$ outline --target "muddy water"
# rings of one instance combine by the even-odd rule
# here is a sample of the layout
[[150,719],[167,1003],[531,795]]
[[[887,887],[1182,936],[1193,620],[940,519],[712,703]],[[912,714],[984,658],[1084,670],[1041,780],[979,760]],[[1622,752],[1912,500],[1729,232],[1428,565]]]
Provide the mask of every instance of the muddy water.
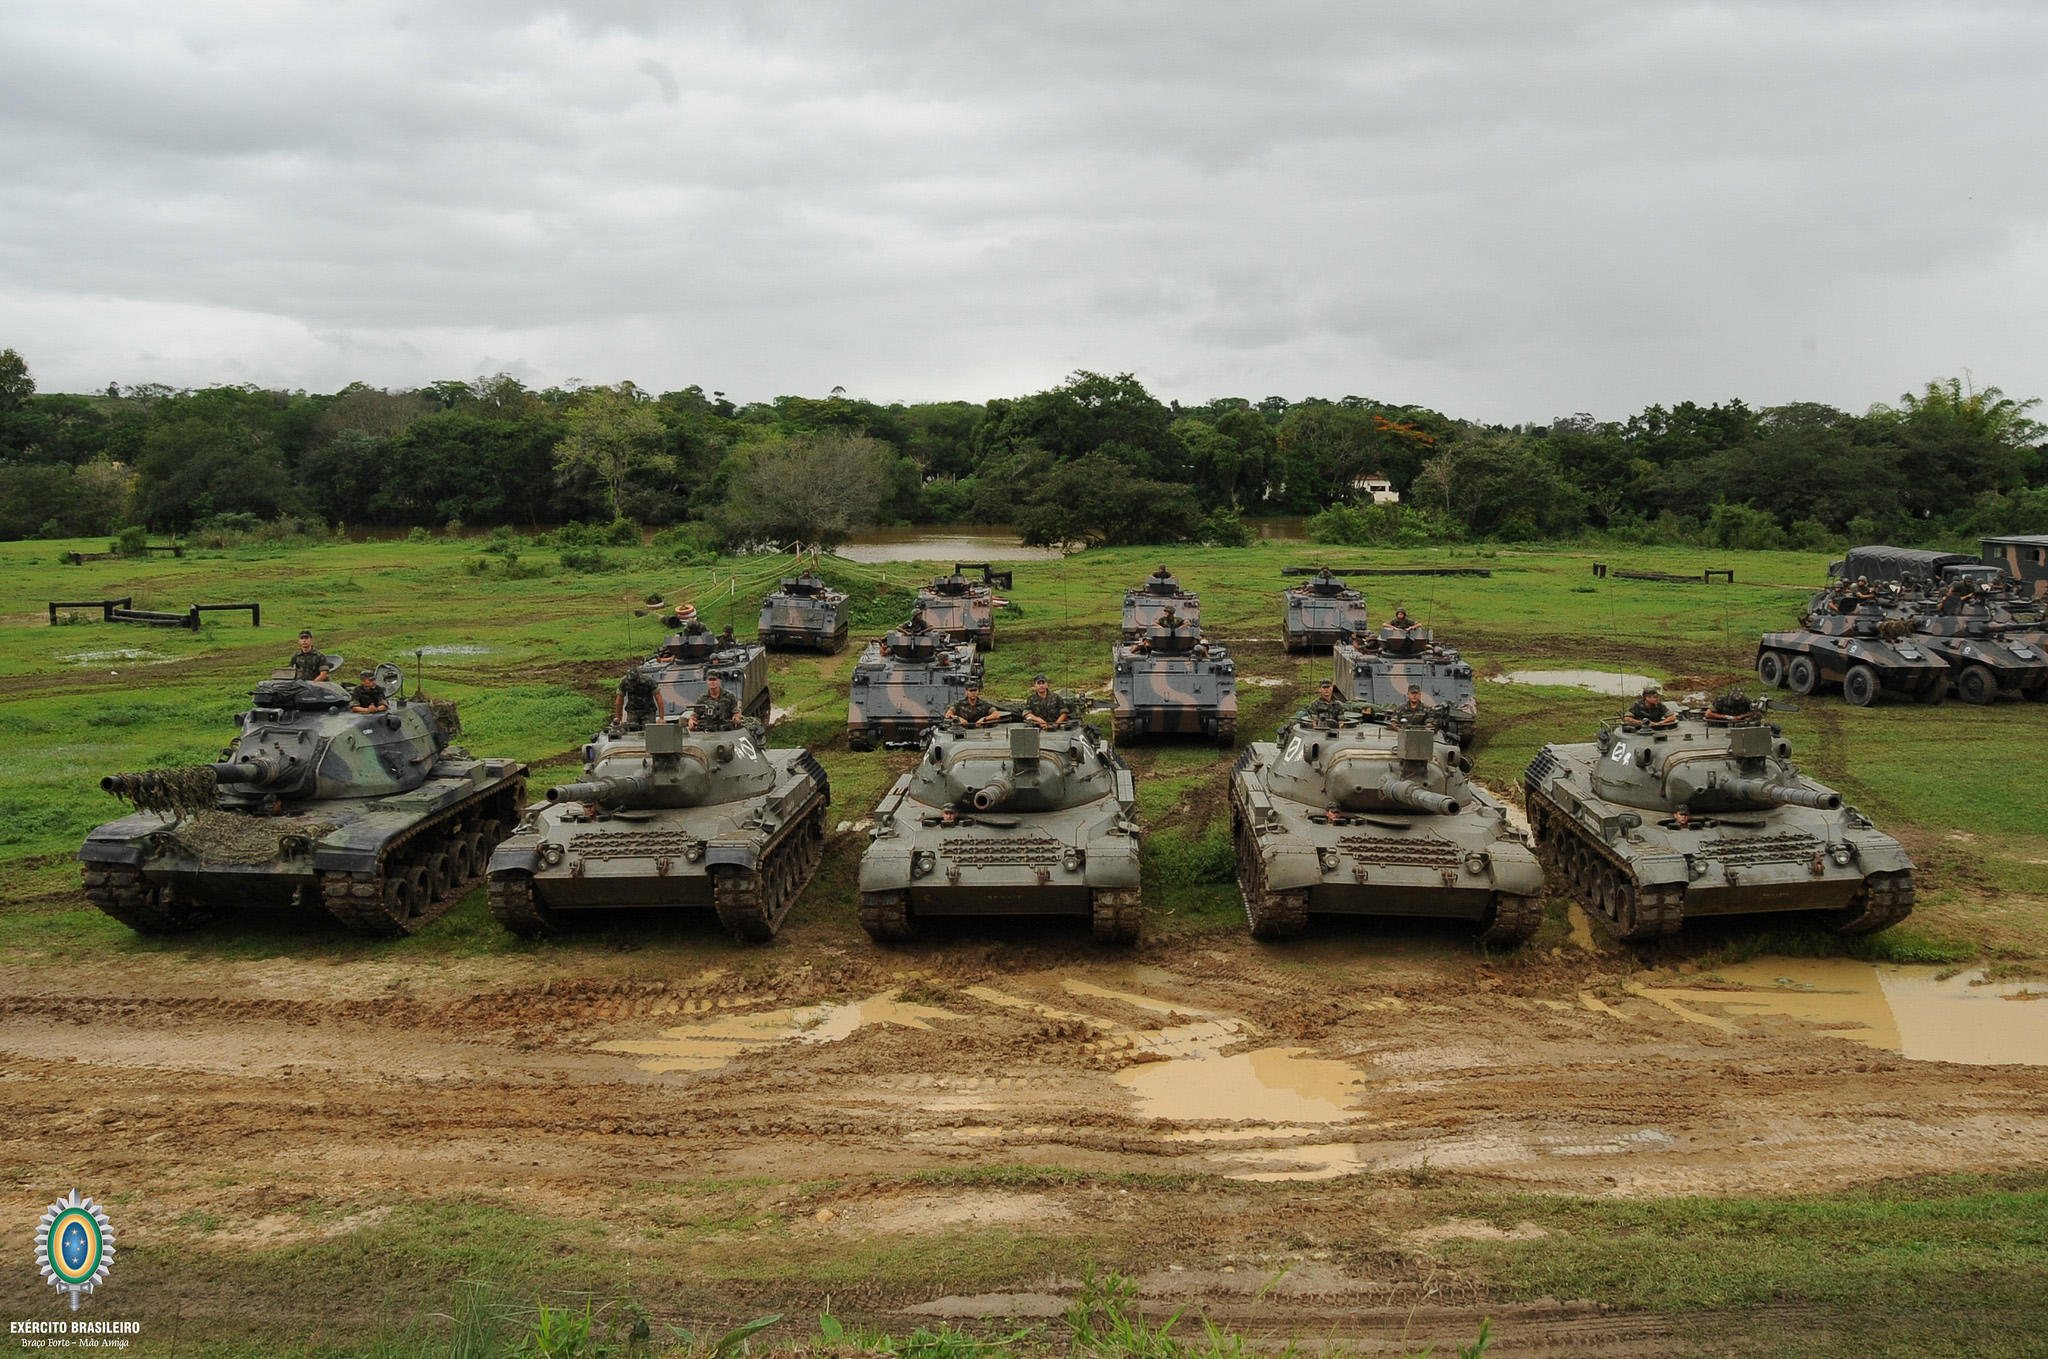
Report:
[[1117,1073],[1117,1080],[1136,1096],[1141,1116],[1185,1121],[1225,1120],[1294,1125],[1335,1123],[1354,1116],[1351,1104],[1362,1073],[1344,1062],[1305,1057],[1305,1049],[1274,1047],[1225,1057],[1197,1050],[1187,1056],[1135,1066]]
[[1649,676],[1593,670],[1518,670],[1497,678],[1495,682],[1562,687],[1576,687],[1603,694],[1633,697],[1638,695],[1643,687],[1658,682]]
[[958,1018],[952,1012],[892,999],[886,992],[859,1002],[727,1016],[665,1030],[654,1040],[604,1042],[594,1045],[595,1050],[643,1057],[635,1066],[652,1073],[707,1071],[721,1067],[743,1052],[785,1042],[823,1043],[843,1040],[864,1026],[886,1024],[929,1030],[931,1020]]
[[1711,976],[1742,988],[1736,991],[1687,987],[1641,987],[1646,998],[1732,1019],[1770,1016],[1790,1018],[1826,1034],[1900,1054],[1908,1059],[1982,1065],[2011,1064],[2048,1065],[2048,986],[2038,982],[1984,984],[1981,970],[1942,977],[1940,968],[1872,964],[1844,959],[1797,960],[1768,958],[1718,968]]

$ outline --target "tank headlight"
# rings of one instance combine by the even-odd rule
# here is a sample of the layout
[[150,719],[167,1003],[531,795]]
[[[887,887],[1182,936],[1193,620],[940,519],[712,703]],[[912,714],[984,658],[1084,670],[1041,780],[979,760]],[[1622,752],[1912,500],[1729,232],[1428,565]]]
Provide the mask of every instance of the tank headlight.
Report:
[[1484,872],[1487,866],[1487,856],[1482,852],[1471,852],[1466,855],[1464,862],[1466,872],[1471,875],[1478,875]]
[[1082,864],[1082,855],[1078,849],[1070,848],[1063,854],[1062,863],[1065,870],[1069,872],[1078,872]]
[[920,877],[930,874],[936,868],[936,855],[930,851],[919,851],[913,856],[912,865],[912,876]]
[[1340,858],[1336,850],[1324,848],[1318,853],[1321,865],[1325,871],[1335,871],[1339,866]]
[[707,846],[705,841],[690,841],[685,848],[684,855],[687,862],[699,862],[704,858]]
[[1853,856],[1853,851],[1847,845],[1834,849],[1832,856],[1836,865],[1845,867],[1849,865]]
[[1686,859],[1689,878],[1696,879],[1703,877],[1707,870],[1707,865],[1705,861],[1689,854]]
[[554,843],[549,843],[542,846],[538,856],[542,864],[547,867],[554,867],[560,865],[566,857],[566,851],[564,846]]

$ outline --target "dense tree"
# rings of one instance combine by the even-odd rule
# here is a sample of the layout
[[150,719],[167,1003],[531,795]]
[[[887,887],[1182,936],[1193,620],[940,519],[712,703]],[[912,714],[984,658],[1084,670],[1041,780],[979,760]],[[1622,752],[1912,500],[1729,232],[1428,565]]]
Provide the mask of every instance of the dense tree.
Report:
[[557,468],[562,471],[588,470],[604,482],[613,520],[625,518],[624,497],[628,481],[637,471],[673,471],[675,458],[666,448],[667,432],[653,408],[652,399],[628,381],[615,387],[591,389],[580,403],[565,413],[566,433],[554,451]]
[[738,449],[727,482],[729,496],[712,517],[727,542],[737,546],[771,543],[836,546],[873,523],[890,485],[895,456],[886,444],[863,435],[831,431],[768,441]]

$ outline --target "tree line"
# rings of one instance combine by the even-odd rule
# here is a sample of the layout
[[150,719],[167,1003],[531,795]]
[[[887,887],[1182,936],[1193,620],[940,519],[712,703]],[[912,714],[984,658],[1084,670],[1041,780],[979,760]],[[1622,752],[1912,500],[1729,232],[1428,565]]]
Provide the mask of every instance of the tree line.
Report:
[[[1949,378],[1857,414],[1810,402],[1754,409],[1740,401],[1652,407],[1618,422],[1581,414],[1509,428],[1361,397],[1160,402],[1134,376],[1079,372],[1045,392],[988,401],[878,404],[843,393],[741,404],[695,386],[657,394],[628,383],[533,389],[506,374],[391,391],[356,383],[328,395],[230,384],[189,390],[147,384],[88,394],[39,393],[26,360],[0,350],[0,540],[111,534],[127,528],[172,535],[243,524],[421,527],[625,522],[677,526],[715,545],[839,541],[873,524],[1011,523],[1032,543],[1066,545],[1246,540],[1245,518],[1310,515],[1314,537],[1364,545],[1466,540],[1527,541],[1586,536],[1727,546],[1823,548],[1841,539],[1948,542],[1987,532],[2048,532],[2048,431],[2028,414],[2039,404]],[[1388,479],[1401,503],[1374,504],[1365,478]]]

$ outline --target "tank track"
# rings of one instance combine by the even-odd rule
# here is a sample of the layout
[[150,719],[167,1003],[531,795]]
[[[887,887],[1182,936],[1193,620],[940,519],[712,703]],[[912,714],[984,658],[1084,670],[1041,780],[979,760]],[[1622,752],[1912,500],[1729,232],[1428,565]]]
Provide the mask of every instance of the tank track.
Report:
[[754,869],[721,868],[713,876],[713,904],[722,926],[739,942],[764,942],[774,937],[823,857],[825,804],[822,787],[820,800],[764,848]]
[[[382,938],[410,935],[440,916],[486,875],[489,856],[524,803],[525,780],[523,774],[506,786],[481,792],[405,831],[382,847],[375,872],[324,872],[319,876],[323,903],[330,914],[353,932]],[[448,872],[450,850],[462,853],[467,861],[459,878]],[[406,851],[422,842],[448,846],[413,856]],[[452,829],[458,833],[442,837],[439,832]]]
[[1236,742],[1236,719],[1232,717],[1218,719],[1215,741],[1218,748],[1227,750],[1233,748]]
[[1134,717],[1112,717],[1112,739],[1115,746],[1121,747],[1133,745],[1138,739],[1137,721]]
[[99,910],[142,934],[170,934],[198,928],[223,914],[221,910],[177,902],[168,889],[149,882],[139,869],[122,866],[88,867],[83,875],[83,894]]
[[877,942],[905,942],[914,938],[915,928],[909,915],[907,891],[865,892],[861,894],[860,921],[865,931]]
[[1236,803],[1235,781],[1233,777],[1232,823],[1238,882],[1249,928],[1255,940],[1270,941],[1299,936],[1306,928],[1309,890],[1302,889],[1286,892],[1273,892],[1265,887],[1265,866],[1246,818]]
[[1589,912],[1601,917],[1616,940],[1629,943],[1647,942],[1677,933],[1684,921],[1684,885],[1641,886],[1613,851],[1583,835],[1565,813],[1531,786],[1525,790],[1539,855],[1564,878],[1574,899]]
[[1915,904],[1915,889],[1910,871],[1871,874],[1866,878],[1862,888],[1848,906],[1828,915],[1827,928],[1838,934],[1850,935],[1876,933],[1902,921],[1911,914]]
[[1142,909],[1140,888],[1096,888],[1092,893],[1093,935],[1098,943],[1134,945],[1140,937]]
[[504,928],[521,937],[539,938],[556,932],[559,928],[558,918],[534,895],[532,874],[523,870],[514,870],[493,876],[488,885],[489,909],[495,920]]
[[1520,896],[1504,893],[1495,893],[1492,919],[1476,938],[1483,945],[1503,945],[1509,947],[1521,947],[1541,928],[1544,917],[1542,895]]

